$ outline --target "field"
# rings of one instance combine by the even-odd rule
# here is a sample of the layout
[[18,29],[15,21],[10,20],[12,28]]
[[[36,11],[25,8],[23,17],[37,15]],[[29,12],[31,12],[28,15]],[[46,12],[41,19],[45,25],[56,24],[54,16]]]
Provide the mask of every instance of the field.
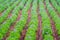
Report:
[[0,0],[0,40],[60,40],[60,0],[7,0],[3,1],[5,0]]

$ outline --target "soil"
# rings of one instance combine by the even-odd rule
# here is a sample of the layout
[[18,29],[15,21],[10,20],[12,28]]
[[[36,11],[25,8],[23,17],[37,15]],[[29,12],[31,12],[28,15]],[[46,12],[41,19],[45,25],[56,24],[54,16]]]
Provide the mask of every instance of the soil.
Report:
[[36,34],[36,40],[43,40],[42,35],[42,21],[39,11],[39,3],[36,4],[38,4],[37,9],[38,21],[38,28]]

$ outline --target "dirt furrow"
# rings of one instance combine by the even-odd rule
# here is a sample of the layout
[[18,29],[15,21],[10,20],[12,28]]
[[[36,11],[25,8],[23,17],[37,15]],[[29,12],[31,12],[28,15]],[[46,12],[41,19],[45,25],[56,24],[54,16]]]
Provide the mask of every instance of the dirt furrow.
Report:
[[30,15],[31,11],[32,4],[31,3],[30,9],[28,11],[28,17],[27,22],[23,30],[22,29],[22,33],[19,35],[21,35],[20,40],[24,40],[28,27],[29,21],[30,23],[31,13]]
[[54,40],[58,40],[58,36],[57,32],[54,21],[53,22],[52,18],[48,12],[48,9],[46,7],[46,3],[44,1],[44,5],[48,16],[49,16],[51,24],[51,26],[53,34],[52,34],[54,38]]
[[[18,18],[16,20],[10,27],[8,30],[9,30],[4,37],[3,40],[7,40],[6,39],[9,35],[11,30],[12,31],[13,30],[15,25],[18,20],[19,22],[19,20],[21,16],[21,11],[22,13],[21,9],[18,15]],[[10,16],[11,16],[11,15],[10,14]]]
[[38,27],[36,35],[36,40],[42,40],[43,39],[42,36],[42,22],[40,14],[38,14]]
[[38,28],[36,34],[36,40],[43,40],[42,35],[42,21],[39,11],[39,2],[36,4],[38,4],[37,9],[38,21]]

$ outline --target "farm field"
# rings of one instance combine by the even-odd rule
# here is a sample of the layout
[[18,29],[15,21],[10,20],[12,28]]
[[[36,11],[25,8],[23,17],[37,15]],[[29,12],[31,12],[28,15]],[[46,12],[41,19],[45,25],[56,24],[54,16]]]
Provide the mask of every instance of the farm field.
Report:
[[5,0],[0,0],[0,40],[60,40],[60,0],[7,0],[3,1]]

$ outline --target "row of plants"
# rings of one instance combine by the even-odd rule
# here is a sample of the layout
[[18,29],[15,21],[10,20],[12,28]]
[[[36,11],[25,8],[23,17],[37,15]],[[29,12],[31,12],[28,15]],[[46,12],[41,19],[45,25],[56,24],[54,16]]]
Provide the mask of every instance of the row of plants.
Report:
[[25,38],[24,40],[36,40],[36,33],[38,26],[38,21],[37,10],[36,12],[37,8],[37,0],[33,0],[31,12],[31,16],[30,23],[29,22],[28,27]]
[[49,2],[49,0],[46,0],[46,6],[50,15],[52,18],[55,24],[58,34],[60,35],[60,19],[57,14],[52,7]]
[[43,4],[43,0],[39,0],[39,7],[40,11],[39,11],[42,18],[42,30],[43,40],[53,40],[52,31],[51,26],[50,19],[45,9],[44,2]]
[[15,11],[13,9],[15,8],[17,4],[19,4],[20,1],[16,1],[13,5],[8,8],[6,8],[8,9],[4,11],[0,17],[0,23],[2,23],[6,18],[7,20],[6,16],[7,18],[9,14],[13,12],[11,12],[12,10]]
[[7,0],[5,1],[1,0],[0,3],[0,12],[2,12],[6,7],[5,6],[8,1]]
[[[28,12],[27,11],[29,10],[31,2],[32,2],[32,0],[28,0],[25,7],[22,9],[22,14],[19,21],[18,20],[13,30],[9,32],[11,33],[10,34],[8,38],[6,39],[9,40],[19,40],[21,34],[20,34],[22,31],[27,21],[28,17]],[[19,8],[21,6],[20,4]],[[27,0],[24,0],[25,1]],[[23,1],[23,0],[22,0],[22,1]]]
[[55,10],[56,8],[60,15],[60,6],[58,6],[57,2],[54,0],[50,0],[52,4],[55,8]]
[[2,40],[4,36],[5,36],[9,29],[11,25],[11,24],[15,22],[18,16],[20,10],[20,6],[21,6],[19,2],[19,5],[15,7],[13,13],[12,11],[12,16],[6,20],[3,24],[0,25],[0,31],[1,29],[0,34],[0,40]]
[[12,1],[8,2],[8,0],[4,1],[4,2],[0,4],[0,12],[2,12],[12,5],[15,1]]
[[[23,1],[25,0],[22,0],[21,4],[20,2],[21,7],[20,5],[21,9],[23,9],[26,3],[27,2],[24,2],[28,0]],[[24,4],[24,5],[23,6],[23,4]]]

